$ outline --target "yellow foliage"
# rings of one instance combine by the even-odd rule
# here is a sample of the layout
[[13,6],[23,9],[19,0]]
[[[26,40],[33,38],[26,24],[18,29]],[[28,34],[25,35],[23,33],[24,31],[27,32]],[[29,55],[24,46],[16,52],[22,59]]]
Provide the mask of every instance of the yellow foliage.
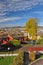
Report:
[[29,59],[33,61],[34,59],[35,61],[35,55],[34,51],[31,51],[29,54]]
[[32,18],[28,20],[25,25],[25,29],[30,35],[31,36],[36,36],[37,32],[37,23],[36,19]]

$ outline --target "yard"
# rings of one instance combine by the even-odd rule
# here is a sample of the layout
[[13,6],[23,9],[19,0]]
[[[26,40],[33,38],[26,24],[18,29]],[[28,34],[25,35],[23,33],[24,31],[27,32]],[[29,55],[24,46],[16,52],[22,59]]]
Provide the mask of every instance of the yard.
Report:
[[13,62],[13,58],[15,57],[11,56],[11,57],[6,56],[8,57],[4,56],[6,57],[0,57],[0,65],[9,65]]

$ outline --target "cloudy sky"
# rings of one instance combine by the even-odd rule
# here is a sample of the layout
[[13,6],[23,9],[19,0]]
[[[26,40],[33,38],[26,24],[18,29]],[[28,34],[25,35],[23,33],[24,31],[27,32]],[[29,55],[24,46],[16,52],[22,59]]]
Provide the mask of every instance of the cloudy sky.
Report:
[[43,0],[0,0],[0,27],[6,27],[19,26],[24,26],[26,21],[30,18],[38,18],[39,20],[39,25],[42,25],[43,27]]

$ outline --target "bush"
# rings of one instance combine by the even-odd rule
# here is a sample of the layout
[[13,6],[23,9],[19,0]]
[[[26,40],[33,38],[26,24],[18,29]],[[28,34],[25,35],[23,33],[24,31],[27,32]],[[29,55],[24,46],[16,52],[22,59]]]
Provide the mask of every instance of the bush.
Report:
[[12,44],[16,46],[20,46],[20,41],[14,39],[14,40],[8,42],[11,44]]
[[43,37],[41,40],[40,38],[37,42],[37,44],[42,45],[43,45]]
[[35,54],[33,50],[31,53],[30,51],[29,58],[29,59],[33,61],[34,59],[35,61]]
[[15,57],[13,63],[10,65],[23,65],[24,61],[23,60],[23,56],[24,54],[23,49],[20,49],[18,53],[19,53],[19,55]]

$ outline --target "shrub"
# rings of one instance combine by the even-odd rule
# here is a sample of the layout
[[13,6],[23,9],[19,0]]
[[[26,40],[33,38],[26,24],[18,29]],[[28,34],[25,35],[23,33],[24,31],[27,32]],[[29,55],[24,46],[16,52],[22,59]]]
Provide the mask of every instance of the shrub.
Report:
[[43,45],[43,37],[41,40],[40,38],[37,42],[37,44],[42,45]]
[[19,41],[15,39],[11,41],[8,42],[16,46],[20,46],[20,41]]
[[13,63],[10,65],[23,65],[24,61],[23,60],[23,56],[24,54],[23,49],[20,49],[18,53],[19,53],[19,55],[15,57]]
[[29,58],[29,59],[33,61],[34,59],[35,61],[35,54],[33,50],[31,53],[30,51]]

